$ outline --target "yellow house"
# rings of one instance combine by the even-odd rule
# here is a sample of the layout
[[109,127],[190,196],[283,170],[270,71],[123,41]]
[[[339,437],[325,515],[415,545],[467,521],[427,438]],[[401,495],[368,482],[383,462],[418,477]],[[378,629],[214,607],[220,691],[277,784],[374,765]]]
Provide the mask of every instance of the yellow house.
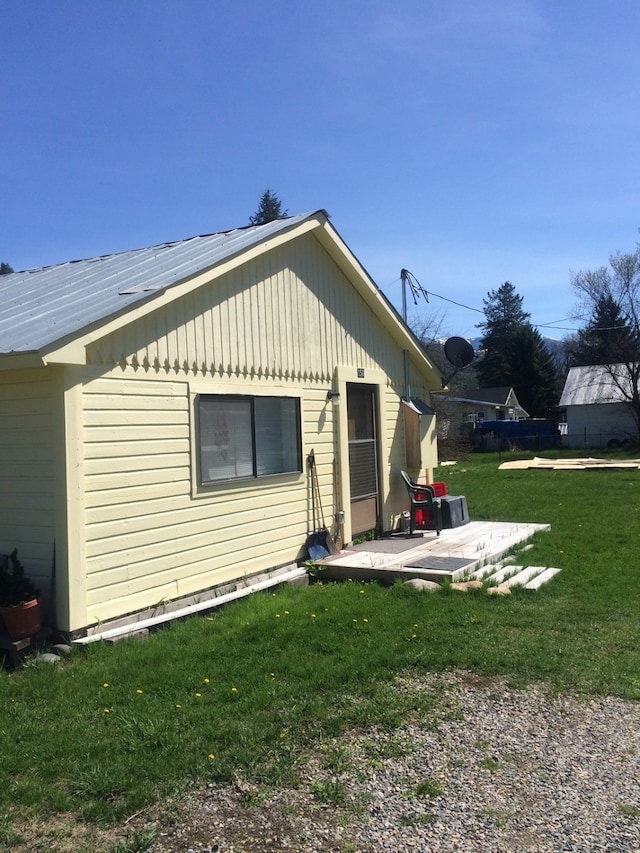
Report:
[[43,589],[55,627],[77,637],[131,613],[138,618],[179,601],[204,600],[222,587],[306,559],[305,540],[314,527],[308,456],[314,449],[324,521],[337,541],[347,544],[364,531],[395,529],[407,501],[399,470],[430,477],[437,460],[435,418],[423,401],[442,386],[439,372],[333,227],[324,210],[262,225],[0,277],[0,553],[17,547],[21,561]]

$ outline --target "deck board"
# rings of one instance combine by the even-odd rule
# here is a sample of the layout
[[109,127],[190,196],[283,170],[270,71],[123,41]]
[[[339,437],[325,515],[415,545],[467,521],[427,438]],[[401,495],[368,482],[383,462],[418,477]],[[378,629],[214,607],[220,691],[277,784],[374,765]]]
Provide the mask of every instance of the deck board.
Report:
[[[446,579],[454,581],[466,577],[486,564],[496,562],[511,549],[523,544],[538,532],[550,530],[550,524],[481,521],[471,522],[461,527],[443,530],[439,537],[432,531],[425,531],[424,537],[413,537],[416,544],[407,547],[407,537],[399,535],[380,540],[380,545],[376,547],[376,539],[318,561],[328,579],[342,579],[349,578],[367,580],[377,579],[383,582],[392,582],[396,579],[414,577],[439,581]],[[445,567],[449,559],[451,568]]]

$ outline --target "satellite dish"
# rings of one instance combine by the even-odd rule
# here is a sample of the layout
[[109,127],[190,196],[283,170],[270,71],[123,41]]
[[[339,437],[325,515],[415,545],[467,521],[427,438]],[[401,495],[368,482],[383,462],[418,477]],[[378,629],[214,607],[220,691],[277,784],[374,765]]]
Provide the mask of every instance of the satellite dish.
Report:
[[461,337],[449,337],[444,344],[444,352],[447,359],[455,368],[462,369],[468,366],[472,363],[475,354],[472,344],[467,340]]

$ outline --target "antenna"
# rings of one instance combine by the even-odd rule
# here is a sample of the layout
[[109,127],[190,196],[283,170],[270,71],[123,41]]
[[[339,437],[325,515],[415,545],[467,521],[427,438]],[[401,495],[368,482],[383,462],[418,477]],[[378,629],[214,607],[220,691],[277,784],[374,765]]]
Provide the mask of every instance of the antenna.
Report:
[[[420,284],[416,278],[407,269],[403,268],[400,273],[402,284],[402,304],[403,310],[402,317],[406,326],[407,322],[407,303],[406,292],[408,283],[414,302],[417,306],[418,300],[418,296],[422,296],[428,303],[428,293]],[[405,398],[408,402],[411,398],[411,391],[409,377],[409,357],[408,352],[405,348],[404,354],[405,392]]]
[[418,297],[421,296],[427,302],[429,301],[428,297],[428,293],[420,284],[414,275],[406,269],[403,268],[400,273],[403,289],[402,288],[403,306],[403,320],[407,323],[407,310],[406,289],[408,284],[413,298],[414,304],[418,305]]
[[444,344],[444,353],[448,361],[454,366],[455,370],[447,378],[442,380],[442,387],[444,388],[458,372],[471,364],[474,358],[475,353],[472,345],[467,339],[460,337],[451,337],[446,340]]

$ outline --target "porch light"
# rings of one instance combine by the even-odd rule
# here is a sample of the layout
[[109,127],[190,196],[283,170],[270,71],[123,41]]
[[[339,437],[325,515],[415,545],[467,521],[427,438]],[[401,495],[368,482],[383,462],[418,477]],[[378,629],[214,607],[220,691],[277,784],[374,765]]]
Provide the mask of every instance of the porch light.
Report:
[[326,397],[327,401],[332,402],[334,406],[340,405],[340,393],[337,391],[329,390]]

